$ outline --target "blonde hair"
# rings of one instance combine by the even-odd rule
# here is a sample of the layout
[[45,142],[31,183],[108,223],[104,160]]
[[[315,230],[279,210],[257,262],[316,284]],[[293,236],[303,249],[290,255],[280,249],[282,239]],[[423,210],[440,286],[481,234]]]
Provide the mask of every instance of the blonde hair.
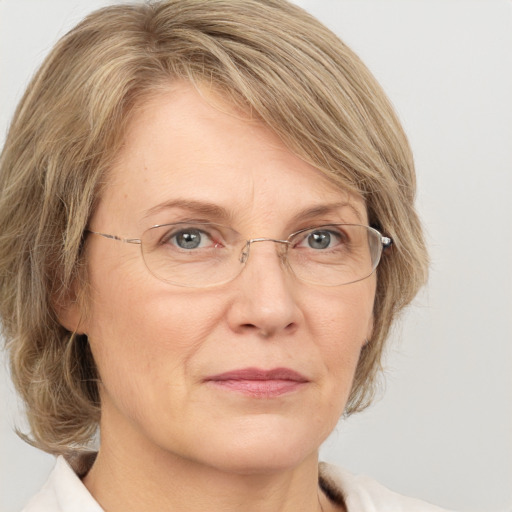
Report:
[[380,370],[384,343],[397,313],[412,300],[427,275],[427,257],[420,224],[414,207],[415,179],[412,155],[399,121],[379,85],[357,56],[330,31],[298,7],[281,0],[171,0],[142,5],[118,5],[95,11],[59,41],[28,87],[16,111],[0,160],[0,312],[15,386],[25,402],[33,444],[51,453],[64,453],[86,445],[97,429],[100,408],[96,368],[85,336],[74,335],[59,324],[54,306],[73,297],[73,283],[86,280],[82,249],[84,232],[108,170],[122,143],[124,131],[134,108],[173,80],[184,79],[199,86],[208,85],[220,91],[224,98],[257,116],[280,136],[293,152],[325,173],[335,185],[362,195],[366,201],[370,223],[395,240],[392,248],[385,253],[378,269],[372,338],[362,351],[346,413],[362,410],[372,400]]

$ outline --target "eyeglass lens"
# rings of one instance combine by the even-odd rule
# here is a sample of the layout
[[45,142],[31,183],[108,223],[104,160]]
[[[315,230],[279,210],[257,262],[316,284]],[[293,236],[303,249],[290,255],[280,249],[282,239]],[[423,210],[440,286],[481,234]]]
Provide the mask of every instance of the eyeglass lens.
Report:
[[[141,247],[144,260],[150,272],[161,280],[181,286],[202,287],[220,284],[234,279],[242,270],[248,258],[251,245],[261,242],[277,241],[278,251],[289,268],[298,279],[313,284],[327,286],[335,286],[352,283],[366,278],[375,270],[382,252],[382,238],[379,232],[367,226],[348,224],[336,224],[320,226],[299,231],[293,234],[286,240],[256,239],[248,241],[232,228],[210,223],[176,223],[152,227],[143,234]],[[247,251],[246,258],[242,257],[243,251]]]

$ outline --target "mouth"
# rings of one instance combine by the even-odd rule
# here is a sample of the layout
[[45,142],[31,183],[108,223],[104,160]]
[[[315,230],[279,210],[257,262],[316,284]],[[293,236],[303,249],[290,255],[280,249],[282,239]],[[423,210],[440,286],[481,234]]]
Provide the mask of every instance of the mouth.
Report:
[[227,372],[207,377],[205,382],[217,388],[245,395],[256,398],[269,398],[276,397],[296,391],[305,386],[309,381],[306,377],[293,370],[285,368],[277,368],[269,370],[264,370],[256,368],[247,368]]

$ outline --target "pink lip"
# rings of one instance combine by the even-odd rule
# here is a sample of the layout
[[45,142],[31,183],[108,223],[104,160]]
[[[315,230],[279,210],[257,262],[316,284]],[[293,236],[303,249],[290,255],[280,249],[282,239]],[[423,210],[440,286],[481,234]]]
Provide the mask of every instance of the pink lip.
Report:
[[293,370],[285,368],[277,368],[269,370],[264,370],[256,368],[245,368],[207,377],[205,381],[217,387],[230,391],[241,393],[252,397],[267,398],[279,396],[296,390],[308,382],[308,379],[299,373]]

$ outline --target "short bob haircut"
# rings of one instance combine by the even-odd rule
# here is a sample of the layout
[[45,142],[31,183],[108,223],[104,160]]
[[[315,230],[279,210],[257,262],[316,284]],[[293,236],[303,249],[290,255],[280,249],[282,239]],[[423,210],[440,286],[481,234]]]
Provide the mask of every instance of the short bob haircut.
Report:
[[25,403],[30,429],[29,442],[50,453],[65,454],[86,447],[96,433],[100,412],[97,371],[85,335],[72,334],[57,321],[57,305],[85,298],[74,290],[86,289],[87,275],[83,252],[84,233],[111,166],[123,142],[123,134],[135,108],[176,80],[185,80],[199,88],[211,89],[276,132],[291,151],[324,173],[338,187],[361,195],[365,199],[370,224],[393,238],[393,246],[385,252],[377,272],[373,335],[362,351],[345,414],[364,409],[373,398],[381,368],[384,343],[397,313],[412,300],[427,277],[427,257],[421,227],[414,207],[415,179],[412,155],[400,123],[379,85],[357,56],[331,32],[303,10],[283,0],[166,0],[143,4],[114,5],[92,13],[59,41],[30,83],[17,109],[0,158],[0,316],[15,385]]

